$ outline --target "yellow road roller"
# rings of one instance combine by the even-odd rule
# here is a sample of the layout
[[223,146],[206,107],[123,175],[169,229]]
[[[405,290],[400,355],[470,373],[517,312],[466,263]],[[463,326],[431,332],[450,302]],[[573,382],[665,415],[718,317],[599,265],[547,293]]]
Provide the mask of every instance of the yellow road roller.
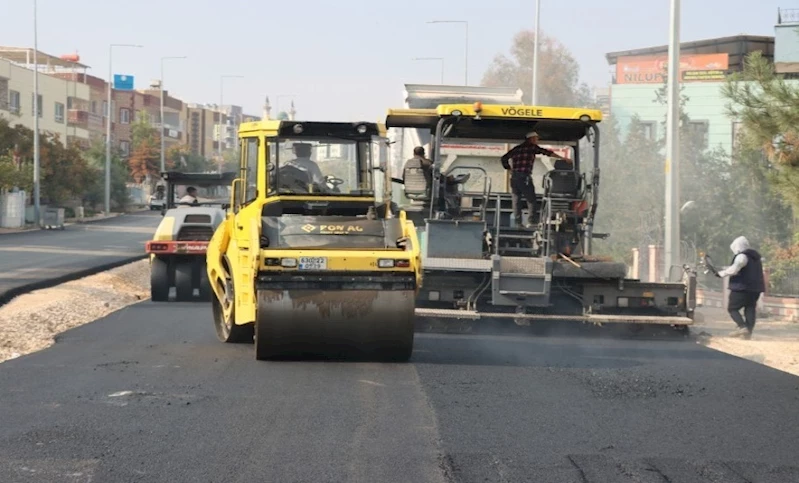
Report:
[[207,248],[207,271],[213,293],[212,304],[216,333],[222,342],[254,342],[257,360],[263,360],[319,354],[341,356],[356,353],[386,361],[408,361],[413,350],[415,298],[421,285],[420,249],[414,225],[391,201],[391,181],[385,127],[373,122],[306,122],[290,120],[266,120],[240,124],[240,176],[232,182],[230,207],[223,222],[217,228]]

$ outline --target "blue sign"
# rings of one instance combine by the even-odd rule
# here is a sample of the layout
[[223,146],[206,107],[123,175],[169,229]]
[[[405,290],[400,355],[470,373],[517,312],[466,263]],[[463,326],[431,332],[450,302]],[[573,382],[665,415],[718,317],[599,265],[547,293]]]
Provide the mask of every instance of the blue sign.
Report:
[[134,90],[134,76],[127,75],[123,75],[115,74],[113,81],[114,85],[114,89],[121,90]]

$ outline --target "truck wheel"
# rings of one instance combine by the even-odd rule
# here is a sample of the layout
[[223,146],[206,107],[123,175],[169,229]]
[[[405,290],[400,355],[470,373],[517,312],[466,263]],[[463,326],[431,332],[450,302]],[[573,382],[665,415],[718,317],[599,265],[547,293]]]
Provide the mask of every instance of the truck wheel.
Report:
[[193,297],[193,291],[194,287],[192,274],[194,264],[190,261],[180,261],[175,264],[175,276],[176,298],[177,301],[190,301]]
[[151,268],[151,300],[154,302],[167,302],[169,297],[170,282],[169,271],[169,265],[168,261],[158,257],[152,259]]

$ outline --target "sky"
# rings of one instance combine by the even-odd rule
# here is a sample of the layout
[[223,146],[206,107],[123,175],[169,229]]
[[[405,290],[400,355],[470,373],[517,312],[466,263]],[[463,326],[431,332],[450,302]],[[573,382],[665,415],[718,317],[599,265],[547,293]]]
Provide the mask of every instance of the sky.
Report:
[[[249,114],[261,116],[264,97],[269,95],[275,116],[279,110],[287,110],[293,95],[299,120],[381,121],[389,107],[402,107],[404,83],[440,83],[440,65],[436,62],[413,61],[413,57],[444,57],[445,84],[464,84],[465,32],[463,24],[426,24],[431,20],[465,20],[469,22],[468,83],[477,86],[495,55],[509,51],[514,34],[535,25],[535,0],[443,0],[363,1],[305,0],[256,2],[249,0],[38,0],[38,50],[54,55],[78,53],[91,74],[108,79],[109,44],[141,44],[143,48],[113,48],[114,73],[135,75],[137,88],[145,88],[160,75],[161,56],[187,56],[186,60],[170,60],[165,63],[164,87],[185,102],[220,103],[220,85],[224,104],[242,105]],[[667,44],[669,32],[669,0],[541,0],[541,31],[560,40],[580,63],[582,80],[595,87],[609,84],[610,72],[605,53]],[[799,8],[799,0],[682,0],[682,42],[741,34],[773,36],[779,8]],[[2,0],[5,20],[0,35],[0,46],[34,47],[33,0]],[[223,75],[242,76],[219,81]]]

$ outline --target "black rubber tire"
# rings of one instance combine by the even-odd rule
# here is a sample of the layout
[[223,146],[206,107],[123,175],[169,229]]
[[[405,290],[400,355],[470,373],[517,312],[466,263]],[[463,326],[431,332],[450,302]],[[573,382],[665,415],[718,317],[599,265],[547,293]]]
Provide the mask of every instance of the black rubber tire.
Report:
[[167,260],[158,257],[154,257],[151,263],[151,300],[154,302],[168,302],[170,289],[169,264]]
[[193,273],[194,265],[193,261],[178,261],[175,265],[175,277],[176,301],[182,302],[193,300],[194,280]]
[[[237,325],[233,323],[229,324],[225,324],[224,316],[221,305],[216,297],[212,295],[212,308],[215,328],[218,339],[222,342],[229,343],[252,343],[254,335],[254,324],[241,325]],[[234,317],[234,311],[230,314]]]

